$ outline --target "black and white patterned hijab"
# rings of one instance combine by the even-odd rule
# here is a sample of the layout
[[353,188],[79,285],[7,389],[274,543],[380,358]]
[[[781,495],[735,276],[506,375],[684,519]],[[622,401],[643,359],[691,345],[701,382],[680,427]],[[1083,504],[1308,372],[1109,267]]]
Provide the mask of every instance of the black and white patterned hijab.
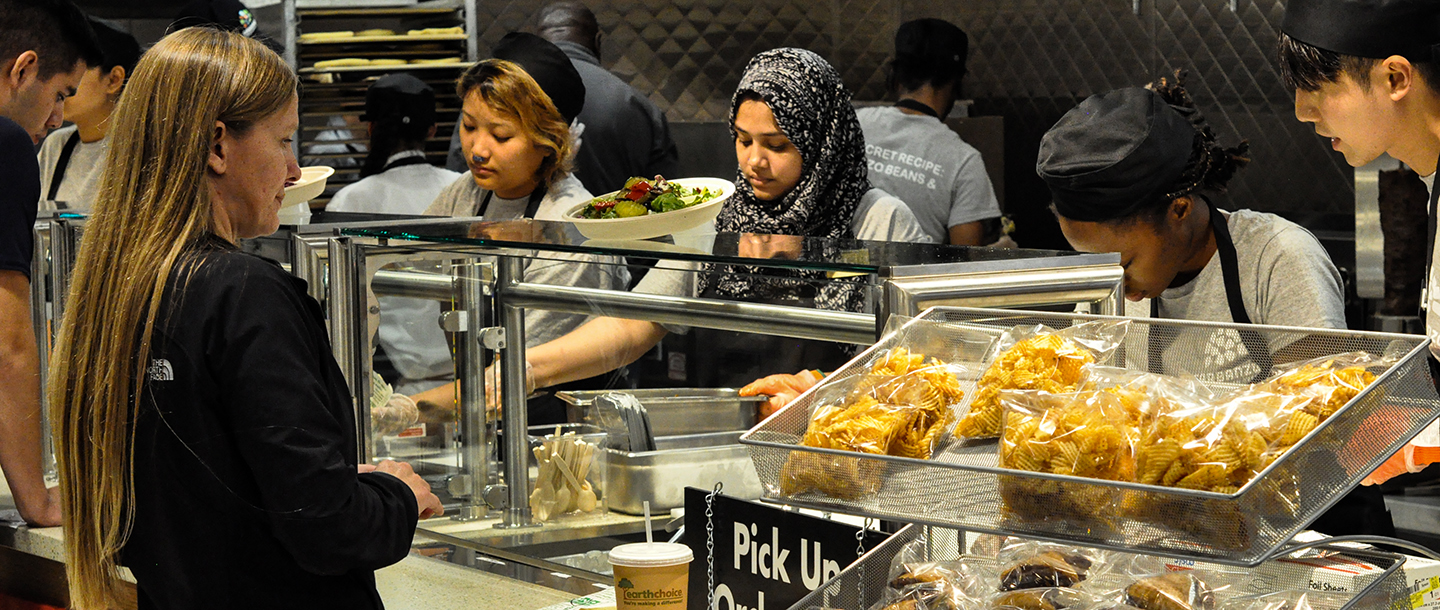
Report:
[[[737,170],[736,191],[717,216],[716,229],[721,232],[777,234],[836,239],[854,239],[851,222],[863,195],[871,188],[867,175],[863,134],[848,92],[836,70],[820,56],[805,49],[781,48],[759,54],[749,62],[732,100],[729,118],[734,137],[734,120],[743,97],[757,95],[771,109],[777,125],[799,152],[803,161],[800,182],[778,201],[760,201],[741,170]],[[763,273],[758,268],[730,266],[720,276],[701,275],[701,288],[711,285],[724,296],[774,298],[800,292],[800,286],[824,278],[822,273],[797,271],[778,278],[774,269],[763,272],[765,277],[750,275]],[[862,286],[831,280],[816,295],[817,307],[835,310],[860,311],[865,302]]]

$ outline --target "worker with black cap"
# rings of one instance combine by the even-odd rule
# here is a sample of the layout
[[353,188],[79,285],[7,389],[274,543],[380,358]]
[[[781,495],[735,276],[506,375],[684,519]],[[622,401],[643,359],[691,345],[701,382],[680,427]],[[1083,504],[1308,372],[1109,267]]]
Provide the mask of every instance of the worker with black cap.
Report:
[[[1078,251],[1119,252],[1125,271],[1127,314],[1139,317],[1345,329],[1346,325],[1341,277],[1320,242],[1305,229],[1276,215],[1246,210],[1223,212],[1212,202],[1236,171],[1248,163],[1246,143],[1223,148],[1177,78],[1163,78],[1145,88],[1126,88],[1090,97],[1066,114],[1042,139],[1036,169],[1052,193],[1053,207],[1066,238]],[[1165,333],[1150,329],[1146,363],[1150,371],[1234,383],[1254,382],[1271,376],[1275,365],[1308,358],[1292,336],[1203,327],[1189,327]],[[1359,489],[1318,520],[1313,527],[1330,534],[1393,534],[1393,527],[1379,492]]]
[[73,124],[50,133],[42,144],[38,156],[41,173],[41,210],[66,209],[76,211],[88,211],[95,200],[109,145],[110,117],[117,105],[127,79],[133,72],[141,54],[140,44],[132,35],[108,24],[91,18],[91,25],[96,35],[103,58],[101,63],[89,66],[72,97],[67,100],[64,110],[64,119]]
[[999,205],[979,152],[943,123],[959,97],[966,66],[969,39],[959,27],[941,19],[921,19],[903,23],[895,34],[895,57],[890,64],[889,87],[899,99],[894,106],[862,108],[857,113],[864,135],[869,178],[873,184],[907,203],[926,233],[937,243],[980,245],[986,243],[985,221],[1000,217]]
[[[1434,358],[1440,351],[1440,282],[1434,265],[1436,208],[1435,174],[1440,156],[1440,3],[1433,0],[1288,0],[1278,49],[1283,80],[1296,91],[1296,119],[1313,124],[1318,135],[1330,138],[1332,148],[1342,153],[1349,164],[1358,168],[1387,153],[1419,173],[1430,191],[1427,287],[1421,299],[1432,355],[1430,363],[1432,377],[1440,388],[1440,366]],[[1440,458],[1440,430],[1434,423],[1366,479],[1365,484],[1378,484],[1405,472],[1418,472]]]
[[[533,34],[515,32],[505,35],[492,51],[495,58],[479,61],[461,75],[456,89],[463,103],[459,133],[469,172],[444,190],[425,213],[444,216],[479,216],[489,220],[533,219],[559,221],[563,213],[593,197],[570,172],[574,151],[571,125],[586,101],[584,84],[568,57],[555,45]],[[543,259],[526,260],[525,282],[620,290],[625,288],[629,273],[617,261],[579,254],[550,253]],[[535,346],[560,336],[584,323],[589,316],[527,309],[525,316],[526,345]],[[565,422],[564,404],[550,396],[530,401],[530,424]],[[455,385],[451,384],[414,396],[424,410],[431,404],[450,408],[455,402]],[[610,378],[594,378],[572,387],[593,389],[611,384]],[[496,230],[522,227],[502,224],[490,226]]]
[[[436,103],[433,89],[422,80],[405,72],[382,76],[367,89],[365,107],[360,119],[369,126],[368,154],[361,169],[362,179],[339,190],[326,206],[326,211],[416,215],[421,214],[444,189],[456,181],[462,174],[430,164],[426,156],[426,143],[436,132]],[[378,344],[399,377],[393,381],[396,393],[411,394],[434,388],[453,380],[454,369],[445,335],[435,323],[440,314],[439,303],[429,300],[401,297],[379,297],[378,304],[383,313],[378,329]]]

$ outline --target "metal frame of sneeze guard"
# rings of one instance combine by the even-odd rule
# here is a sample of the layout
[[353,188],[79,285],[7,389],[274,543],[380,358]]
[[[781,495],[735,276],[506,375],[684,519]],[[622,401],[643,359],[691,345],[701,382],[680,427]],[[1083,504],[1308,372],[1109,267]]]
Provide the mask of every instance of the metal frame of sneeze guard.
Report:
[[[934,307],[921,314],[911,325],[940,323],[958,333],[977,332],[997,337],[1011,327],[1041,324],[1058,329],[1095,320],[1125,321],[1130,327],[1117,353],[1121,365],[1142,366],[1128,356],[1147,354],[1149,329],[1197,333],[1246,331],[1291,339],[1297,361],[1355,351],[1394,355],[1395,361],[1363,390],[1232,495],[1227,494],[999,468],[995,441],[952,441],[925,460],[806,447],[799,444],[818,401],[845,387],[821,382],[743,436],[770,499],[792,505],[923,524],[1239,566],[1252,566],[1266,560],[1440,413],[1440,404],[1427,373],[1428,344],[1424,336],[1336,330],[972,308]],[[882,474],[880,489],[845,500],[810,491],[786,497],[781,490],[783,464],[803,453],[835,467],[863,461]],[[909,326],[890,334],[826,379],[840,385],[851,374],[862,373],[879,352],[903,345]],[[1064,498],[1107,499],[1086,514],[1076,506],[1056,508]],[[969,398],[988,362],[982,361],[960,383]],[[1040,504],[1019,493],[1043,489],[1050,499]],[[1218,390],[1236,387],[1235,383],[1203,382]],[[1015,498],[1024,505],[1006,505],[1007,487]]]
[[[524,282],[519,271],[524,258],[536,254],[515,248],[428,240],[411,234],[378,237],[361,231],[331,242],[331,282],[357,281],[356,271],[339,268],[359,265],[368,253],[340,254],[337,249],[408,249],[453,253],[458,258],[470,256],[498,257],[493,288],[494,311],[508,341],[499,356],[502,388],[521,388],[524,382],[523,311],[531,308],[591,315],[598,307],[615,316],[696,327],[863,344],[873,343],[889,314],[917,314],[916,306],[941,299],[950,303],[987,303],[1008,291],[1014,295],[1005,302],[1013,306],[1052,305],[1058,303],[1088,303],[1102,311],[1114,311],[1120,297],[1123,271],[1115,254],[1079,255],[1040,260],[1022,258],[978,263],[881,267],[872,281],[884,282],[884,292],[897,296],[886,303],[871,303],[872,313],[854,313],[709,299],[633,294],[625,291],[592,289]],[[506,437],[506,507],[499,528],[531,526],[528,506],[530,480],[522,465],[527,463],[525,403],[518,392],[503,391],[502,424]],[[393,291],[419,293],[442,290],[432,277],[402,271],[375,278],[377,295]],[[483,396],[479,372],[460,375],[462,402],[466,395]],[[365,404],[366,384],[354,384],[358,405]],[[472,409],[483,412],[479,399],[474,405],[462,404],[462,418]],[[335,343],[354,353],[356,340]],[[359,375],[368,364],[346,368]],[[355,315],[342,313],[332,306],[332,316]],[[996,279],[1008,272],[1012,274],[1002,283]],[[356,304],[352,298],[333,301]],[[347,358],[364,360],[357,352]],[[456,282],[457,291],[466,282]]]

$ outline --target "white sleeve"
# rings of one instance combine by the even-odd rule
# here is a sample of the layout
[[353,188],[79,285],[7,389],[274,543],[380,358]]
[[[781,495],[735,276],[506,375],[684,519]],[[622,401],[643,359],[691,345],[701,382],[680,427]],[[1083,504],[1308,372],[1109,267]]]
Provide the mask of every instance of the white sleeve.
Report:
[[999,204],[992,184],[986,171],[983,160],[978,152],[971,149],[963,152],[954,178],[951,205],[947,223],[947,228],[1000,216]]

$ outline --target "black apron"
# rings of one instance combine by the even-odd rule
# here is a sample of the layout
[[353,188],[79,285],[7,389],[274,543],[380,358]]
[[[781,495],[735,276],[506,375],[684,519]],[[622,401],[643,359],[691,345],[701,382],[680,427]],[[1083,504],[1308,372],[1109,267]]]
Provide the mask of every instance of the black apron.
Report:
[[[48,191],[45,200],[55,201],[60,186],[63,181],[69,162],[74,151],[80,142],[80,137],[77,129],[67,140],[63,146],[51,179]],[[63,202],[56,202],[57,209],[65,209]]]

